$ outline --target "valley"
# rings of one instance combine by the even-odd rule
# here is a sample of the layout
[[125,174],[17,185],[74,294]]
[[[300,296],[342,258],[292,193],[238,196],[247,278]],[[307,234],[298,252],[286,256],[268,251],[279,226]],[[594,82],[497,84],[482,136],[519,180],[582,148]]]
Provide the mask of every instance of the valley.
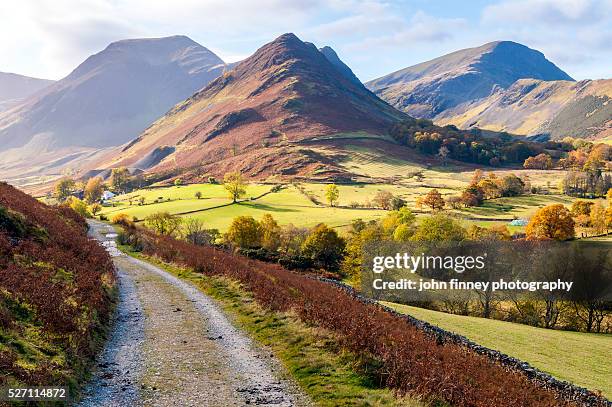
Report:
[[[332,24],[319,24],[322,17],[294,18],[309,9],[325,9],[328,5],[232,5],[232,14],[250,13],[244,21],[229,23],[221,5],[206,1],[169,9],[150,3],[145,17],[129,21],[130,8],[121,1],[93,5],[79,27],[68,24],[65,33],[53,35],[62,19],[49,11],[48,27],[31,34],[48,33],[40,51],[24,47],[25,72],[59,71],[54,81],[0,72],[0,386],[66,386],[74,405],[83,406],[220,406],[601,407],[610,405],[612,374],[609,357],[612,348],[612,78],[590,79],[578,68],[606,58],[597,30],[611,13],[589,19],[590,34],[572,40],[599,50],[601,57],[565,53],[563,39],[553,46],[518,35],[491,42],[499,33],[488,22],[496,6],[484,6],[479,20],[439,18],[392,2],[350,2],[351,12]],[[373,267],[403,252],[441,260],[439,268],[423,266],[402,280],[402,266]],[[384,287],[428,277],[441,293],[386,292],[372,287],[373,275]],[[530,282],[525,290],[488,290],[500,278]],[[119,11],[122,17],[113,24],[96,16]],[[549,281],[563,282],[567,290],[544,289]],[[479,256],[485,267],[469,267],[464,263]],[[329,14],[340,15],[347,5],[340,1]],[[192,31],[192,36],[167,34],[175,29]],[[551,13],[560,22],[572,10]],[[365,35],[374,18],[377,36]],[[415,14],[409,19],[394,18],[398,13]],[[534,29],[521,21],[521,33]],[[274,17],[262,22],[261,13]]]

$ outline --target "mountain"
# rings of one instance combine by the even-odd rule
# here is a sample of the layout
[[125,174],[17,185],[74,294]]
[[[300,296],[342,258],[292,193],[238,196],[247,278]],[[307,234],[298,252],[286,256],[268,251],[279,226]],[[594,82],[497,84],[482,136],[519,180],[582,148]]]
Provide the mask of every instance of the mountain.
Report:
[[136,167],[154,172],[171,171],[176,168],[198,168],[198,172],[219,175],[229,170],[239,169],[253,177],[263,177],[275,174],[306,174],[321,170],[323,158],[304,151],[304,145],[326,139],[359,138],[383,138],[393,124],[406,116],[378,98],[338,64],[339,59],[335,53],[319,51],[313,44],[303,42],[293,34],[285,34],[261,48],[210,84],[176,106],[125,147],[119,155],[99,164],[99,168],[110,168],[120,166]]
[[573,81],[571,77],[545,58],[542,53],[512,41],[499,41],[485,44],[479,47],[460,50],[420,64],[400,70],[367,83],[367,87],[395,107],[417,117],[434,119],[445,111],[463,103],[487,97],[497,90],[507,88],[519,79],[531,78],[546,81],[558,80]]
[[612,80],[586,80],[577,82],[567,81],[543,81],[531,79],[522,79],[517,81],[507,89],[499,89],[488,97],[461,104],[445,111],[436,117],[436,122],[441,125],[453,124],[462,129],[477,127],[488,130],[501,131],[530,136],[544,135],[550,138],[558,139],[569,136],[581,138],[598,139],[612,136]]
[[81,156],[94,153],[97,149],[120,145],[132,139],[175,104],[202,88],[224,71],[224,62],[212,52],[185,36],[174,36],[164,38],[123,40],[110,44],[106,49],[88,58],[65,78],[29,98],[19,106],[0,114],[0,171],[18,168],[20,163],[37,164],[45,168],[58,159],[62,165]]
[[0,112],[16,105],[25,98],[54,83],[54,81],[29,77],[11,73],[0,72]]
[[350,68],[341,60],[337,54],[330,46],[325,46],[319,49],[319,50],[328,60],[333,65],[348,79],[356,83],[361,84],[361,82],[356,76]]

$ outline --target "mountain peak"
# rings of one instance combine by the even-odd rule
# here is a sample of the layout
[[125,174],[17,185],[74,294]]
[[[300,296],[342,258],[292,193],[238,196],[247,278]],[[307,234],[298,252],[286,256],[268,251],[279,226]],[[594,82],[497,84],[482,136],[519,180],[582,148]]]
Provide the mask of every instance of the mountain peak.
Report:
[[353,72],[339,57],[335,50],[329,46],[325,46],[319,49],[319,50],[327,59],[333,65],[348,79],[356,83],[362,84],[361,82]]
[[495,41],[476,47],[461,50],[400,70],[368,83],[368,87],[396,107],[419,117],[433,118],[445,110],[451,108],[467,101],[487,97],[496,89],[506,89],[517,80],[530,78],[547,81],[558,80],[574,81],[571,77],[551,62],[540,52],[518,43],[510,41]]
[[374,96],[357,80],[352,80],[338,68],[342,63],[331,48],[320,52],[315,45],[301,40],[293,34],[287,33],[260,47],[255,53],[238,64],[234,69],[219,77],[199,92],[179,104],[144,132],[113,161],[100,164],[104,169],[119,165],[130,166],[138,164],[140,159],[154,153],[160,145],[176,147],[169,156],[152,164],[148,171],[164,171],[179,162],[186,166],[197,165],[214,175],[221,174],[231,166],[254,176],[266,176],[290,168],[293,174],[305,173],[319,167],[321,163],[315,159],[302,157],[298,152],[286,150],[287,144],[320,137],[351,133],[369,134],[375,137],[385,135],[392,125],[406,116]]
[[212,52],[186,36],[179,35],[170,37],[131,39],[113,42],[101,51],[89,57],[66,77],[26,101],[14,116],[0,117],[0,151],[10,148],[22,148],[42,134],[51,140],[52,148],[63,148],[69,146],[92,148],[113,146],[129,141],[175,104],[202,88],[223,72],[224,62]]

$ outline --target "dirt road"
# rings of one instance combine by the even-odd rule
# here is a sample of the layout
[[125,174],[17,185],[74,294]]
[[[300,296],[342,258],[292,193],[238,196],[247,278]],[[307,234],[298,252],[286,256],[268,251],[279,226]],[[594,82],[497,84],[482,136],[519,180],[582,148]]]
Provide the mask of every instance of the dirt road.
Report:
[[98,361],[98,366],[81,402],[82,406],[122,406],[131,405],[154,406],[238,406],[249,405],[272,406],[295,406],[310,405],[270,352],[260,347],[234,326],[216,303],[193,286],[150,264],[124,255],[115,248],[113,229],[105,224],[92,222],[92,236],[101,241],[113,257],[119,276],[119,302],[116,319],[111,336]]

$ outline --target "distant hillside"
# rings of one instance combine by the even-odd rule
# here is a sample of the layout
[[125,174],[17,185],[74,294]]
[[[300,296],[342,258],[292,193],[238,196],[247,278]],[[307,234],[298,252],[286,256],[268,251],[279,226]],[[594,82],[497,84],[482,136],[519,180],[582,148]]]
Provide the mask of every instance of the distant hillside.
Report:
[[440,125],[452,124],[464,129],[476,127],[484,129],[528,135],[544,135],[558,139],[568,136],[582,138],[599,139],[612,136],[612,80],[587,80],[578,82],[564,81],[542,81],[525,79],[518,81],[507,89],[500,89],[487,98],[461,104],[438,115],[435,120]]
[[366,86],[395,107],[416,117],[434,119],[440,114],[463,103],[486,97],[499,88],[506,89],[518,79],[530,78],[548,81],[555,80],[573,81],[572,78],[545,58],[542,53],[512,41],[500,41],[489,43],[479,47],[460,50],[420,64],[400,70],[367,83]]
[[318,50],[314,45],[303,42],[292,34],[285,34],[261,48],[203,89],[179,104],[123,149],[120,155],[100,164],[104,168],[120,166],[146,166],[148,171],[157,172],[178,168],[200,167],[199,172],[221,174],[226,171],[240,169],[250,176],[261,177],[277,174],[307,174],[321,169],[321,158],[302,154],[295,145],[324,136],[355,134],[384,137],[392,125],[406,116],[378,98],[362,85],[331,49]]
[[40,79],[9,73],[0,72],[0,112],[18,104],[29,96],[54,83],[52,80]]
[[65,78],[30,98],[17,108],[0,114],[0,172],[7,173],[25,171],[19,166],[26,162],[30,166],[26,171],[37,168],[43,173],[90,153],[98,149],[122,144],[134,138],[153,121],[162,115],[175,104],[202,88],[224,71],[224,62],[213,53],[185,36],[174,36],[163,38],[126,40],[113,43],[102,51],[89,57]]

